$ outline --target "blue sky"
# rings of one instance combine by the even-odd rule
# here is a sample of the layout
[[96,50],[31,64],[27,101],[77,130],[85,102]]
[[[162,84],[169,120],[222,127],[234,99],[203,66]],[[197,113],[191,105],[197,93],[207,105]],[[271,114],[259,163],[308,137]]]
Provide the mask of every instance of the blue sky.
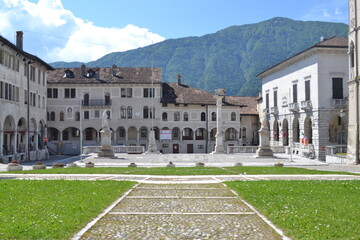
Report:
[[200,36],[217,31],[230,26],[260,22],[275,17],[286,17],[296,20],[308,21],[313,20],[348,23],[348,0],[259,0],[255,1],[243,0],[100,0],[0,0],[0,34],[10,40],[14,42],[14,31],[19,30],[24,30],[24,50],[36,55],[48,62],[59,61],[89,61],[94,60],[108,53],[116,51],[124,51],[145,46],[171,38],[178,38],[190,36]]

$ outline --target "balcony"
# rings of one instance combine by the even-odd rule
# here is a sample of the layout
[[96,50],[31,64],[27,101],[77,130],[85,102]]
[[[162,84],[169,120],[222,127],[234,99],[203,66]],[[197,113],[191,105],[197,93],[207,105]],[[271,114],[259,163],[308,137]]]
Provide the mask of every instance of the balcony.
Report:
[[269,110],[270,109],[266,108],[264,109],[263,110],[263,114],[265,115],[269,115]]
[[274,115],[277,115],[279,113],[278,108],[279,107],[271,107],[270,109],[270,113]]
[[112,101],[109,99],[90,99],[88,100],[82,100],[82,106],[87,107],[92,107],[96,106],[94,107],[110,106],[112,105]]
[[310,100],[306,100],[308,101],[301,101],[300,105],[301,103],[301,109],[306,111],[307,110],[311,110],[312,108],[312,104]]
[[289,103],[289,110],[293,112],[299,112],[299,106],[297,102],[295,103]]
[[332,107],[338,108],[339,107],[343,107],[345,103],[345,99],[332,99]]

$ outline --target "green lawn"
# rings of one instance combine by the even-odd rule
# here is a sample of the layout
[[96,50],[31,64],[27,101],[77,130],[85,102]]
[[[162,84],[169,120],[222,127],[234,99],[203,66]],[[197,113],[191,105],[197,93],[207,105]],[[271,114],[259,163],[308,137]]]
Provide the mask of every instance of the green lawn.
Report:
[[359,208],[360,200],[360,181],[254,181],[250,182],[232,181],[225,184],[239,193],[240,196],[251,204],[271,221],[283,230],[287,236],[293,239],[360,239],[360,212]]
[[351,173],[311,170],[302,168],[286,167],[258,167],[242,166],[240,167],[222,167],[224,168],[216,167],[178,167],[174,168],[162,167],[147,168],[139,167],[135,168],[123,167],[106,167],[84,168],[80,167],[72,168],[61,168],[38,170],[33,170],[14,172],[10,173],[39,174],[130,174],[153,175],[229,175],[246,174],[250,175],[269,174],[349,174]]
[[53,180],[49,181],[45,180],[40,181],[32,180],[0,180],[0,197],[1,201],[0,222],[0,239],[68,239],[85,226],[90,220],[96,216],[135,184],[134,182],[104,181],[75,181]]

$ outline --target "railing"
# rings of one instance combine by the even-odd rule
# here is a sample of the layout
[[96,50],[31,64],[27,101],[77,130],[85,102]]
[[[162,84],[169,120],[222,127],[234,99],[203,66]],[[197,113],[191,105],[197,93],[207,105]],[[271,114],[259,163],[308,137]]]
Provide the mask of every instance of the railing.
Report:
[[289,103],[289,110],[293,112],[298,112],[299,110],[299,106],[297,102],[293,103]]
[[278,114],[278,107],[271,107],[270,109],[270,113],[276,115]]
[[326,155],[335,155],[339,157],[344,157],[345,159],[346,155],[341,155],[338,153],[347,153],[347,145],[334,145],[332,146],[326,146]]
[[301,109],[306,110],[311,110],[312,106],[312,104],[310,100],[306,100],[308,101],[301,101]]
[[[227,146],[227,152],[228,154],[241,153],[256,153],[256,152],[259,147],[260,146]],[[285,147],[283,146],[272,146],[270,147],[274,154],[275,153],[285,153]]]
[[[144,153],[145,151],[145,147],[143,146],[112,146],[114,153]],[[83,154],[96,153],[100,151],[101,150],[101,146],[86,146],[84,147],[83,148]]]
[[111,106],[112,104],[112,103],[111,99],[107,100],[108,99],[90,99],[88,100],[82,100],[82,106]]
[[342,107],[344,105],[345,101],[344,99],[332,99],[332,107]]

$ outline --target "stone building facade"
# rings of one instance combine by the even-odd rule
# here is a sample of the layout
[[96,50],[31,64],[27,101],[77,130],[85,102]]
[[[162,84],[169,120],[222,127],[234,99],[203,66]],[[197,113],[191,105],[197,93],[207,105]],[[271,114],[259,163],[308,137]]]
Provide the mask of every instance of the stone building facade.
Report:
[[325,147],[329,145],[345,145],[347,137],[347,106],[348,90],[347,86],[348,72],[348,58],[347,53],[348,39],[340,37],[334,37],[324,40],[307,49],[264,71],[258,75],[262,80],[262,105],[263,111],[261,120],[264,125],[268,126],[271,131],[270,138],[271,145],[288,146],[292,144],[295,153],[311,157],[315,157],[321,160],[325,160]]
[[[178,82],[172,83],[162,83],[161,68],[124,68],[115,66],[107,68],[87,68],[84,64],[81,68],[57,69],[49,73],[47,96],[48,100],[47,113],[49,147],[55,152],[69,154],[78,154],[80,150],[80,139],[82,134],[83,138],[82,145],[99,145],[100,141],[101,120],[104,110],[109,114],[109,126],[112,131],[112,145],[141,146],[147,148],[149,141],[149,131],[154,128],[157,148],[162,153],[209,153],[213,151],[215,143],[216,123],[216,99],[214,94],[185,85],[181,83],[181,75],[178,76]],[[221,117],[225,146],[238,145],[243,144],[239,138],[242,131],[240,127],[240,116],[242,104],[240,99],[224,96]]]
[[17,32],[17,41],[16,45],[10,42],[6,39],[0,36],[0,147],[0,160],[5,163],[12,160],[34,160],[46,158],[47,154],[44,142],[46,135],[46,102],[47,80],[47,71],[53,68],[37,57],[22,50],[23,40],[23,32]]
[[350,164],[360,164],[359,153],[359,148],[360,136],[359,132],[360,118],[360,95],[359,82],[360,80],[359,75],[360,67],[359,63],[359,59],[360,49],[359,51],[360,41],[359,29],[360,23],[360,2],[357,0],[349,0],[349,29],[348,42],[349,50],[348,48],[349,56],[349,68],[350,70],[348,82],[349,90],[349,111],[348,134],[347,157],[347,162]]

